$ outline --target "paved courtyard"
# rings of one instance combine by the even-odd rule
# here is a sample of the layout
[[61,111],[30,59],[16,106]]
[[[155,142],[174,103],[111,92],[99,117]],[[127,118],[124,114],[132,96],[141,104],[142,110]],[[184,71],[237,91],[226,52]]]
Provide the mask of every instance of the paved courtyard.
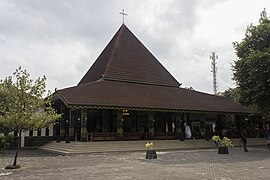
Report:
[[69,179],[121,180],[130,179],[145,179],[149,180],[156,179],[161,180],[170,179],[190,179],[199,180],[208,179],[216,180],[245,179],[249,180],[256,179],[270,179],[270,151],[266,147],[262,148],[249,148],[249,152],[245,153],[238,148],[231,149],[229,155],[218,155],[216,149],[206,150],[199,150],[158,152],[158,160],[146,160],[143,152],[86,154],[80,155],[62,156],[33,150],[23,151],[18,159],[23,168],[18,170],[5,170],[1,168],[12,162],[13,157],[10,151],[6,156],[0,155],[0,167],[1,165],[0,176],[0,180],[25,179],[29,180],[34,179],[48,179],[52,180]]

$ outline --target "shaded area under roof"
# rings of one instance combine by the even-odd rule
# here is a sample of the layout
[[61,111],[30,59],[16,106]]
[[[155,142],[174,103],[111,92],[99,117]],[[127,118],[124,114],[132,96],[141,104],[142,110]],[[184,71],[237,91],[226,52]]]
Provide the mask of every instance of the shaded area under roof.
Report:
[[232,100],[217,96],[207,94],[195,91],[177,87],[171,87],[151,85],[111,81],[102,80],[91,83],[88,83],[72,87],[57,91],[61,98],[67,105],[76,106],[93,106],[116,107],[120,107],[135,108],[139,107],[147,109],[159,109],[184,110],[214,112],[231,113],[250,113],[250,109],[237,103]]
[[92,82],[102,78],[107,79],[120,81],[131,82],[169,86],[179,87],[180,84],[164,67],[151,53],[135,36],[127,27],[123,24],[103,51],[88,71],[81,80],[78,84],[82,84]]

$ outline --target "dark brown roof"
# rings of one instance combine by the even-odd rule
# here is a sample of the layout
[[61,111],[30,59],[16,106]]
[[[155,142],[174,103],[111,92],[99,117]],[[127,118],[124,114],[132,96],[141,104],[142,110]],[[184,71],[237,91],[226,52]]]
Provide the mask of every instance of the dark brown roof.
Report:
[[184,89],[179,87],[180,85],[173,77],[132,33],[127,27],[123,24],[95,62],[85,75],[77,86],[64,89],[57,91],[56,94],[67,106],[87,106],[95,108],[130,108],[135,109],[186,111],[199,111],[210,112],[233,113],[250,113],[249,108],[243,106],[231,100],[216,96],[191,90]]
[[112,107],[135,108],[160,109],[202,111],[213,112],[236,113],[250,113],[249,108],[243,106],[229,99],[182,88],[176,87],[171,87],[150,85],[131,83],[101,80],[91,83],[87,83],[73,87],[57,91],[61,98],[66,104],[76,106],[93,106]]
[[132,82],[140,83],[161,85],[179,87],[180,85],[179,83],[146,48],[135,36],[127,27],[123,24],[106,47],[97,59],[92,66],[84,76],[78,84],[82,84],[92,82],[102,78],[112,80]]

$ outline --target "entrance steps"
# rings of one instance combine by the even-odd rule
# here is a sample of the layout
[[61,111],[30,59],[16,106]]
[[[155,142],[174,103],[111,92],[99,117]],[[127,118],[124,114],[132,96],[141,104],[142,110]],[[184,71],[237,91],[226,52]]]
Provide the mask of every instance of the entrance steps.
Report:
[[[71,141],[70,143],[65,143],[64,141],[57,143],[53,141],[38,148],[41,150],[53,152],[60,154],[77,154],[94,153],[117,152],[125,152],[142,151],[146,151],[145,144],[150,141],[154,143],[154,149],[159,150],[165,151],[172,150],[178,150],[201,149],[209,149],[216,148],[215,143],[211,140],[207,140],[200,139],[196,140],[187,140],[183,141],[175,140],[151,140],[129,141],[107,141],[85,142],[75,142]],[[258,145],[266,145],[266,139],[258,138],[249,138],[248,141],[248,146],[251,145],[253,146]],[[239,146],[240,139],[233,139],[235,146]]]

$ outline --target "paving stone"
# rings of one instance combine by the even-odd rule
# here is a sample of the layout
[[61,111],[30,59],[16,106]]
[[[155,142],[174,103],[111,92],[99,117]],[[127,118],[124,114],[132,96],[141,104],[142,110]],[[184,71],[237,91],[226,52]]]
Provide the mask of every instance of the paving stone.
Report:
[[[154,179],[161,180],[168,179],[172,180],[176,179],[209,180],[236,180],[241,179],[245,180],[266,179],[270,179],[270,151],[265,148],[249,148],[249,152],[244,152],[238,148],[230,149],[230,154],[226,155],[217,154],[217,149],[205,150],[171,151],[165,151],[158,152],[158,160],[146,160],[144,152],[99,153],[64,156],[59,156],[54,154],[46,153],[35,150],[22,151],[18,159],[18,163],[24,167],[19,170],[0,170],[0,179],[6,180],[17,179],[43,179],[47,180],[74,179],[117,180],[140,179],[145,179],[150,180]],[[5,156],[0,156],[0,165],[3,167],[13,161],[12,153]]]

